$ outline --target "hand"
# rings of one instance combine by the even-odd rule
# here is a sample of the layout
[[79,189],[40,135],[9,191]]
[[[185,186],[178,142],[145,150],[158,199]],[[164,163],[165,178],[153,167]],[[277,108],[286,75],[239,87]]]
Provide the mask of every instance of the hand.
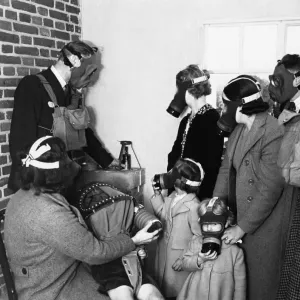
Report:
[[174,263],[172,266],[172,268],[173,270],[178,272],[182,270],[182,259],[180,258],[178,258]]
[[197,261],[197,265],[199,266],[203,263],[210,260],[215,260],[217,257],[217,252],[215,251],[214,250],[211,254],[211,251],[209,251],[205,253],[199,252],[198,254]]
[[138,245],[147,244],[157,239],[158,238],[158,234],[162,229],[155,230],[155,231],[151,233],[147,232],[147,231],[151,226],[153,222],[151,221],[147,223],[147,224],[144,228],[137,232],[135,236],[131,238],[135,245]]
[[140,258],[141,259],[145,259],[147,257],[147,253],[145,249],[142,247],[140,247],[137,252],[137,253]]
[[154,176],[151,180],[152,187],[155,195],[160,195],[161,193],[161,189],[160,188],[156,186],[156,182],[154,180]]
[[245,233],[237,224],[236,226],[230,227],[226,229],[221,239],[226,243],[224,244],[232,244],[230,245],[237,243],[245,234]]

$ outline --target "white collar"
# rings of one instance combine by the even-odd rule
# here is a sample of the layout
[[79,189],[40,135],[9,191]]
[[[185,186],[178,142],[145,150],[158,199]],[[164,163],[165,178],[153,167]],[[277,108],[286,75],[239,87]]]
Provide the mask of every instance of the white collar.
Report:
[[53,64],[51,67],[52,68],[50,68],[53,73],[59,82],[63,89],[64,89],[67,84],[66,82],[54,66]]
[[291,100],[291,102],[294,102],[298,113],[300,110],[300,89],[294,96]]
[[171,204],[171,208],[172,208],[181,200],[188,194],[186,193],[181,194],[177,194],[177,192],[176,192]]

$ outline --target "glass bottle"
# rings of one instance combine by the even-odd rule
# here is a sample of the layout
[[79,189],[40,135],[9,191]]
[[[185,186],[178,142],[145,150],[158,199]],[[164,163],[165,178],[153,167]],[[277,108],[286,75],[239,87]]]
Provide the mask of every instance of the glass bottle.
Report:
[[131,169],[131,156],[128,152],[128,146],[125,146],[122,162],[123,166],[124,164],[124,169],[127,170]]

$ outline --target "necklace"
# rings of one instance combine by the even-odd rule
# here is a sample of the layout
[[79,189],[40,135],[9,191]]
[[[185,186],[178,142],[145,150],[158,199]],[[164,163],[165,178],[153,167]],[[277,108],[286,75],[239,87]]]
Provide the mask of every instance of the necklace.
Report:
[[209,104],[206,104],[200,108],[197,112],[197,113],[192,116],[192,114],[189,115],[186,126],[185,130],[183,134],[181,145],[181,153],[180,158],[183,158],[183,155],[186,142],[188,132],[191,126],[193,121],[197,115],[201,115],[214,108]]

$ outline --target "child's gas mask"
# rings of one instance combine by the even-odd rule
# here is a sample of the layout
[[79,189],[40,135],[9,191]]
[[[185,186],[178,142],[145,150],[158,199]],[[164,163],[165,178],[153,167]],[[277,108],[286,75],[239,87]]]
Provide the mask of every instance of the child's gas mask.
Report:
[[213,213],[213,206],[218,197],[214,197],[209,201],[206,212],[200,219],[200,226],[202,231],[203,239],[203,244],[201,252],[206,253],[209,251],[214,252],[215,250],[219,256],[221,249],[221,238],[223,234],[227,220],[228,216],[227,215],[217,215]]
[[[154,183],[153,182],[153,187],[159,189],[159,190],[172,188],[174,185],[177,179],[179,179],[187,185],[192,186],[200,186],[204,176],[204,172],[201,165],[198,163],[190,159],[186,158],[184,159],[180,158],[175,164],[173,168],[167,173],[159,174],[155,174],[153,179]],[[187,161],[194,163],[199,169],[200,171],[200,179],[196,181],[197,180],[192,180],[191,176],[186,176],[188,175],[183,176],[183,173],[187,174],[188,173],[194,173],[189,169],[191,169],[188,164]],[[191,178],[186,178],[189,177]]]

